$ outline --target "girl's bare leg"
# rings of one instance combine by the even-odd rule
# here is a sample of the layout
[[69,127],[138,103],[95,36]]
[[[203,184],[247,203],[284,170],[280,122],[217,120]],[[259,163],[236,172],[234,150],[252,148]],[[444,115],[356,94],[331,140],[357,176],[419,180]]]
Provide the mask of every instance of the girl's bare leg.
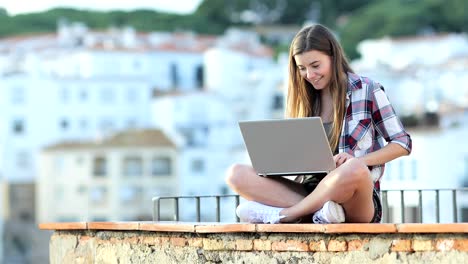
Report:
[[285,222],[292,221],[303,215],[311,214],[320,209],[324,203],[330,200],[342,205],[345,211],[346,219],[347,222],[370,222],[374,214],[374,208],[372,196],[373,194],[373,183],[370,172],[363,162],[355,158],[349,160],[333,171],[328,174],[319,184],[315,190],[298,203],[281,211],[281,214],[288,216],[280,221]]
[[372,197],[373,191],[373,182],[368,169],[359,159],[350,159],[338,168],[331,172],[324,178],[313,192],[308,194],[301,184],[282,178],[266,178],[258,176],[254,169],[250,166],[244,165],[234,165],[228,171],[226,180],[229,186],[247,200],[252,200],[267,205],[284,208],[280,214],[287,216],[280,221],[283,222],[292,222],[304,216],[312,214],[321,208],[324,203],[331,200],[342,205],[346,213],[346,222],[370,222],[374,213],[374,209]]
[[258,202],[267,205],[284,208],[293,206],[301,201],[308,194],[301,184],[281,177],[267,178],[258,176],[255,170],[251,166],[235,164],[228,169],[226,180],[227,184],[236,192],[245,199]]

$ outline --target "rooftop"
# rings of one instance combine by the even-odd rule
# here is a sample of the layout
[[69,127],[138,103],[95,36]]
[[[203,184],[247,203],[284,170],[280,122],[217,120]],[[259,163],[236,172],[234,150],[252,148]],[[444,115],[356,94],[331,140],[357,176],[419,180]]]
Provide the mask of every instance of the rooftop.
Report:
[[65,141],[46,147],[44,151],[55,151],[76,149],[74,150],[83,149],[95,149],[113,147],[176,147],[176,145],[162,130],[154,129],[146,129],[144,130],[130,130],[118,133],[101,141]]

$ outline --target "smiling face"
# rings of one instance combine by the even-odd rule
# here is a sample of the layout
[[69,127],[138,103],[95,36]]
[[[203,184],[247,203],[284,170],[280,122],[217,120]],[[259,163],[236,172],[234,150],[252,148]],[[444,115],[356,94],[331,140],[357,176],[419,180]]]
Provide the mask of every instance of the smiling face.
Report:
[[317,90],[328,89],[332,75],[331,63],[332,65],[331,57],[324,53],[316,50],[311,50],[295,55],[294,58],[295,62],[301,77],[308,81]]

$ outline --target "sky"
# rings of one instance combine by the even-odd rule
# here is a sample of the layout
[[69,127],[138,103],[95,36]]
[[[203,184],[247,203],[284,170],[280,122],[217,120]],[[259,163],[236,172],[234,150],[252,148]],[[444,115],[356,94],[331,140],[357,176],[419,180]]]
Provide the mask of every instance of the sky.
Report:
[[58,7],[70,7],[80,9],[88,9],[100,11],[117,10],[121,10],[128,11],[136,9],[150,9],[167,12],[186,14],[193,12],[202,0],[31,0],[0,0],[0,7],[5,8],[10,15],[33,12],[39,12]]

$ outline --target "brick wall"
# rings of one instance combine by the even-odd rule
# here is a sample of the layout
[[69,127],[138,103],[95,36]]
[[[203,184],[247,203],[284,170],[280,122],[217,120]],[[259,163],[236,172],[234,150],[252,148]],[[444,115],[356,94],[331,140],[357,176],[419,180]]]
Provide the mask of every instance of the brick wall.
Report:
[[[448,229],[443,225],[435,225],[425,226],[431,230],[410,232],[407,226],[396,227],[395,232],[376,232],[383,225],[295,225],[207,224],[166,224],[150,223],[130,225],[127,223],[124,229],[107,224],[99,229],[99,223],[92,228],[75,229],[57,228],[50,242],[51,263],[235,263],[373,263],[377,262],[394,263],[424,263],[428,261],[440,263],[465,263],[468,259],[468,224],[457,224]],[[276,231],[259,231],[262,229],[276,229]],[[306,231],[313,228],[313,232]],[[338,227],[341,231],[335,232]]]

